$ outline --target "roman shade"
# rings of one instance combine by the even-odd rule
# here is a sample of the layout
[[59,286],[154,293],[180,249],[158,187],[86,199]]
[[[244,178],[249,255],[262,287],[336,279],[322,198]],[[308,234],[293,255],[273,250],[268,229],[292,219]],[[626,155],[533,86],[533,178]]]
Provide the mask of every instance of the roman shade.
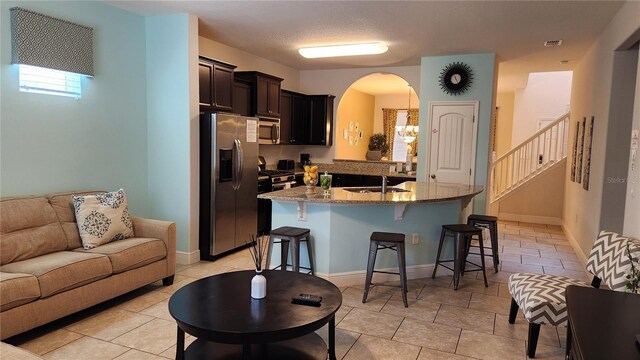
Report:
[[30,65],[92,76],[94,75],[93,62],[93,29],[88,27],[21,8],[15,7],[10,9],[11,19],[12,63]]

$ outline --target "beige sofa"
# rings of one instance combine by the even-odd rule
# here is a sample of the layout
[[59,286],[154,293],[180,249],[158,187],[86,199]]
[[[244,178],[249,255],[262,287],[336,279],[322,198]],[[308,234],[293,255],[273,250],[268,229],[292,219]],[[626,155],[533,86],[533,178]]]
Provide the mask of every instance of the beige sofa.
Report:
[[161,279],[164,285],[172,284],[175,272],[176,234],[175,223],[131,217],[136,237],[111,242],[89,250],[83,249],[77,228],[72,200],[72,194],[94,194],[98,191],[76,193],[63,193],[40,196],[5,198],[0,199],[0,339],[4,339],[73,313]]

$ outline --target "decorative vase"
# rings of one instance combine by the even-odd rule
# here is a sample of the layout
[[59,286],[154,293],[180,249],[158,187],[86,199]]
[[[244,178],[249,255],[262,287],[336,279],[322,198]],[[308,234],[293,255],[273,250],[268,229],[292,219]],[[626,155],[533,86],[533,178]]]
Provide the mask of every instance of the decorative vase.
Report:
[[368,150],[366,154],[366,160],[375,161],[380,161],[382,157],[381,151],[379,150]]
[[255,299],[262,299],[266,297],[266,287],[267,283],[266,278],[262,275],[262,271],[256,271],[256,275],[252,278],[251,283],[251,297]]

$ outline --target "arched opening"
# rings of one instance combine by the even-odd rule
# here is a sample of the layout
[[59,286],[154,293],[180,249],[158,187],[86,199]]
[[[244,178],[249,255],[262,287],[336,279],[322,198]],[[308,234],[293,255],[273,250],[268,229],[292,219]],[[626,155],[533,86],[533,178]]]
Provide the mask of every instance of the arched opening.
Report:
[[[374,73],[362,77],[351,84],[340,99],[334,124],[335,128],[335,159],[383,161],[406,161],[407,153],[413,156],[417,155],[417,135],[412,142],[409,136],[414,135],[417,130],[419,107],[419,99],[411,84],[398,75],[383,73]],[[385,136],[380,156],[375,153],[371,153],[367,156],[371,139],[375,133],[378,144],[381,137],[378,133]]]

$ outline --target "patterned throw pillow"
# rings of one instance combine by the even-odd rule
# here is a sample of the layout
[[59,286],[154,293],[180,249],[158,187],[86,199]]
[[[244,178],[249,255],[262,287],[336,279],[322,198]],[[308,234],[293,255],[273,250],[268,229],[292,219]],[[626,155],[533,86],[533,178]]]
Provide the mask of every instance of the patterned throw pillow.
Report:
[[73,196],[73,200],[75,211],[77,225],[84,249],[88,250],[114,240],[120,240],[134,236],[133,228],[128,211],[127,199],[123,189],[117,191],[85,196]]

